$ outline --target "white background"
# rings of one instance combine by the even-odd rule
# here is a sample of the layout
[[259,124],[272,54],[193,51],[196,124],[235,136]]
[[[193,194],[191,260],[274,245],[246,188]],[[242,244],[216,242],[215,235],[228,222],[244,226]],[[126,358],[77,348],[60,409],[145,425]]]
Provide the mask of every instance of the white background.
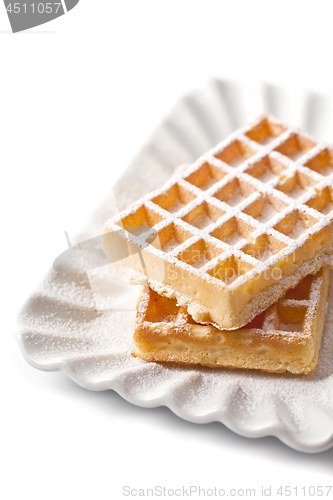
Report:
[[196,425],[182,421],[165,408],[143,409],[130,405],[113,392],[93,393],[78,387],[62,373],[39,372],[24,362],[10,333],[17,310],[58,254],[67,248],[63,231],[73,232],[85,219],[179,97],[215,77],[286,84],[331,94],[333,79],[332,54],[332,33],[333,5],[331,1],[211,1],[81,0],[77,7],[65,16],[29,32],[12,35],[4,8],[0,5],[1,78],[0,83],[1,238],[2,266],[1,308],[2,314],[1,359],[1,454],[3,459],[0,495],[6,499],[122,499],[122,487],[145,488],[161,485],[172,488],[193,485],[223,488],[256,488],[260,499],[261,486],[333,485],[333,450],[313,455],[294,452],[274,438],[248,439],[234,434],[220,424]]

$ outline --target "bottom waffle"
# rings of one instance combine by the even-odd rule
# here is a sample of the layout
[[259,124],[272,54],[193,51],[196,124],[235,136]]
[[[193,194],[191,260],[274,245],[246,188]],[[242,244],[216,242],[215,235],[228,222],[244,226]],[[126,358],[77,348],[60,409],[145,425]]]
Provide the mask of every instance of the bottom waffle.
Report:
[[255,369],[270,372],[289,372],[295,374],[307,374],[314,371],[318,362],[322,334],[329,291],[329,269],[323,268],[315,275],[308,275],[293,289],[288,291],[285,296],[240,330],[222,331],[211,325],[203,325],[196,323],[183,307],[177,306],[176,300],[161,296],[148,288],[143,288],[138,301],[136,324],[134,335],[136,349],[133,355],[147,361],[172,362],[186,364],[200,364],[204,366]]

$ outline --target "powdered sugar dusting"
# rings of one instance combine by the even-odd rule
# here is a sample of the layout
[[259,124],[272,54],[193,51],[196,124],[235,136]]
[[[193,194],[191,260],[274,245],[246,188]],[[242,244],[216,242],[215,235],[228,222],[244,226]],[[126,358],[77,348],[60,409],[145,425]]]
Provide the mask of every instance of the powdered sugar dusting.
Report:
[[168,242],[165,246],[164,244],[163,251],[166,252],[172,252],[179,246],[179,242],[177,241],[175,237],[172,237]]
[[210,177],[209,177],[205,183],[201,186],[200,185],[200,189],[204,191],[210,189],[216,182],[216,180]]
[[265,183],[277,178],[277,175],[268,168],[266,168],[266,169],[260,177],[259,175],[259,179],[263,182]]
[[275,138],[275,137],[268,135],[266,136],[261,138],[258,142],[262,145],[267,145],[271,143]]
[[288,237],[294,239],[298,239],[306,230],[306,229],[299,219],[294,226],[292,230],[288,235]]
[[293,161],[297,161],[299,159],[304,155],[304,151],[301,151],[297,149],[293,149],[295,150],[289,154],[289,158],[293,160]]
[[332,212],[333,208],[333,203],[329,202],[322,210],[322,213],[325,215],[331,214],[329,213]]
[[232,246],[238,244],[240,244],[240,242],[246,242],[246,241],[239,233],[235,231],[228,236],[224,238],[224,240],[227,244]]
[[209,226],[213,223],[213,220],[205,213],[202,214],[194,219],[192,223],[195,227],[199,229],[203,229]]
[[280,329],[283,331],[295,333],[296,332],[302,332],[302,324],[296,323],[298,324],[295,324],[280,322]]
[[198,259],[194,262],[193,261],[192,266],[199,269],[206,265],[210,260],[207,256],[206,254],[201,254]]
[[330,164],[326,164],[325,166],[320,169],[319,173],[324,176],[328,176],[332,174],[333,172],[333,168]]
[[237,156],[229,162],[229,165],[233,167],[237,167],[241,165],[245,162],[245,158],[241,156]]
[[278,213],[270,203],[266,203],[264,208],[259,216],[258,218],[256,219],[264,224],[277,215]]
[[230,206],[234,207],[239,204],[245,199],[243,195],[239,193],[236,194],[227,200],[227,202]]
[[185,205],[185,204],[181,202],[177,199],[175,203],[167,209],[171,213],[175,213],[182,209]]

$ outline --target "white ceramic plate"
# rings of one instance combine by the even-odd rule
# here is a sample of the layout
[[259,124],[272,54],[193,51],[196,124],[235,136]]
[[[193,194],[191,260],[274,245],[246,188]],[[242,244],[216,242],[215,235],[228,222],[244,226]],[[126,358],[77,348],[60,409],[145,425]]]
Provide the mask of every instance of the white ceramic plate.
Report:
[[[181,418],[200,423],[219,421],[238,433],[250,437],[273,435],[295,449],[312,452],[325,450],[333,445],[333,293],[331,295],[319,364],[315,373],[308,376],[274,375],[251,371],[183,367],[143,362],[130,356],[134,348],[132,339],[137,289],[125,284],[111,264],[91,271],[87,274],[60,274],[51,269],[43,282],[24,305],[17,321],[16,333],[24,358],[36,368],[47,370],[61,369],[80,385],[88,389],[99,390],[113,389],[131,403],[149,407],[165,405]],[[242,84],[215,80],[179,102],[157,130],[79,234],[77,241],[100,234],[104,223],[118,208],[122,209],[168,179],[177,165],[190,163],[237,128],[267,111],[293,125],[299,126],[319,139],[333,140],[333,103],[330,99],[297,89],[283,89],[270,85],[247,86]]]

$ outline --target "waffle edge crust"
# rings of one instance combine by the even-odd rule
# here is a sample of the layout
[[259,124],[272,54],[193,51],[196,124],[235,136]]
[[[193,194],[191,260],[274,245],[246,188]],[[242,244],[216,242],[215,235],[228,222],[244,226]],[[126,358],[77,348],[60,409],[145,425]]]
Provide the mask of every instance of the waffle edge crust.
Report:
[[309,275],[299,283],[295,289],[289,290],[285,296],[243,328],[230,331],[220,330],[211,325],[196,324],[184,307],[178,306],[175,300],[161,296],[149,288],[143,288],[138,301],[134,340],[136,348],[133,356],[152,362],[171,362],[183,364],[199,364],[203,366],[254,369],[276,373],[308,374],[314,371],[318,362],[330,284],[329,269],[323,268],[315,275]]
[[262,116],[255,122],[237,131],[190,166],[170,179],[162,188],[149,194],[106,223],[102,240],[102,248],[111,261],[124,268],[131,282],[148,286],[160,295],[175,299],[179,305],[185,307],[196,322],[227,330],[239,329],[284,296],[287,290],[294,287],[308,274],[315,274],[324,266],[333,267],[333,150],[325,142],[318,143],[306,134],[282,123],[270,116]]

